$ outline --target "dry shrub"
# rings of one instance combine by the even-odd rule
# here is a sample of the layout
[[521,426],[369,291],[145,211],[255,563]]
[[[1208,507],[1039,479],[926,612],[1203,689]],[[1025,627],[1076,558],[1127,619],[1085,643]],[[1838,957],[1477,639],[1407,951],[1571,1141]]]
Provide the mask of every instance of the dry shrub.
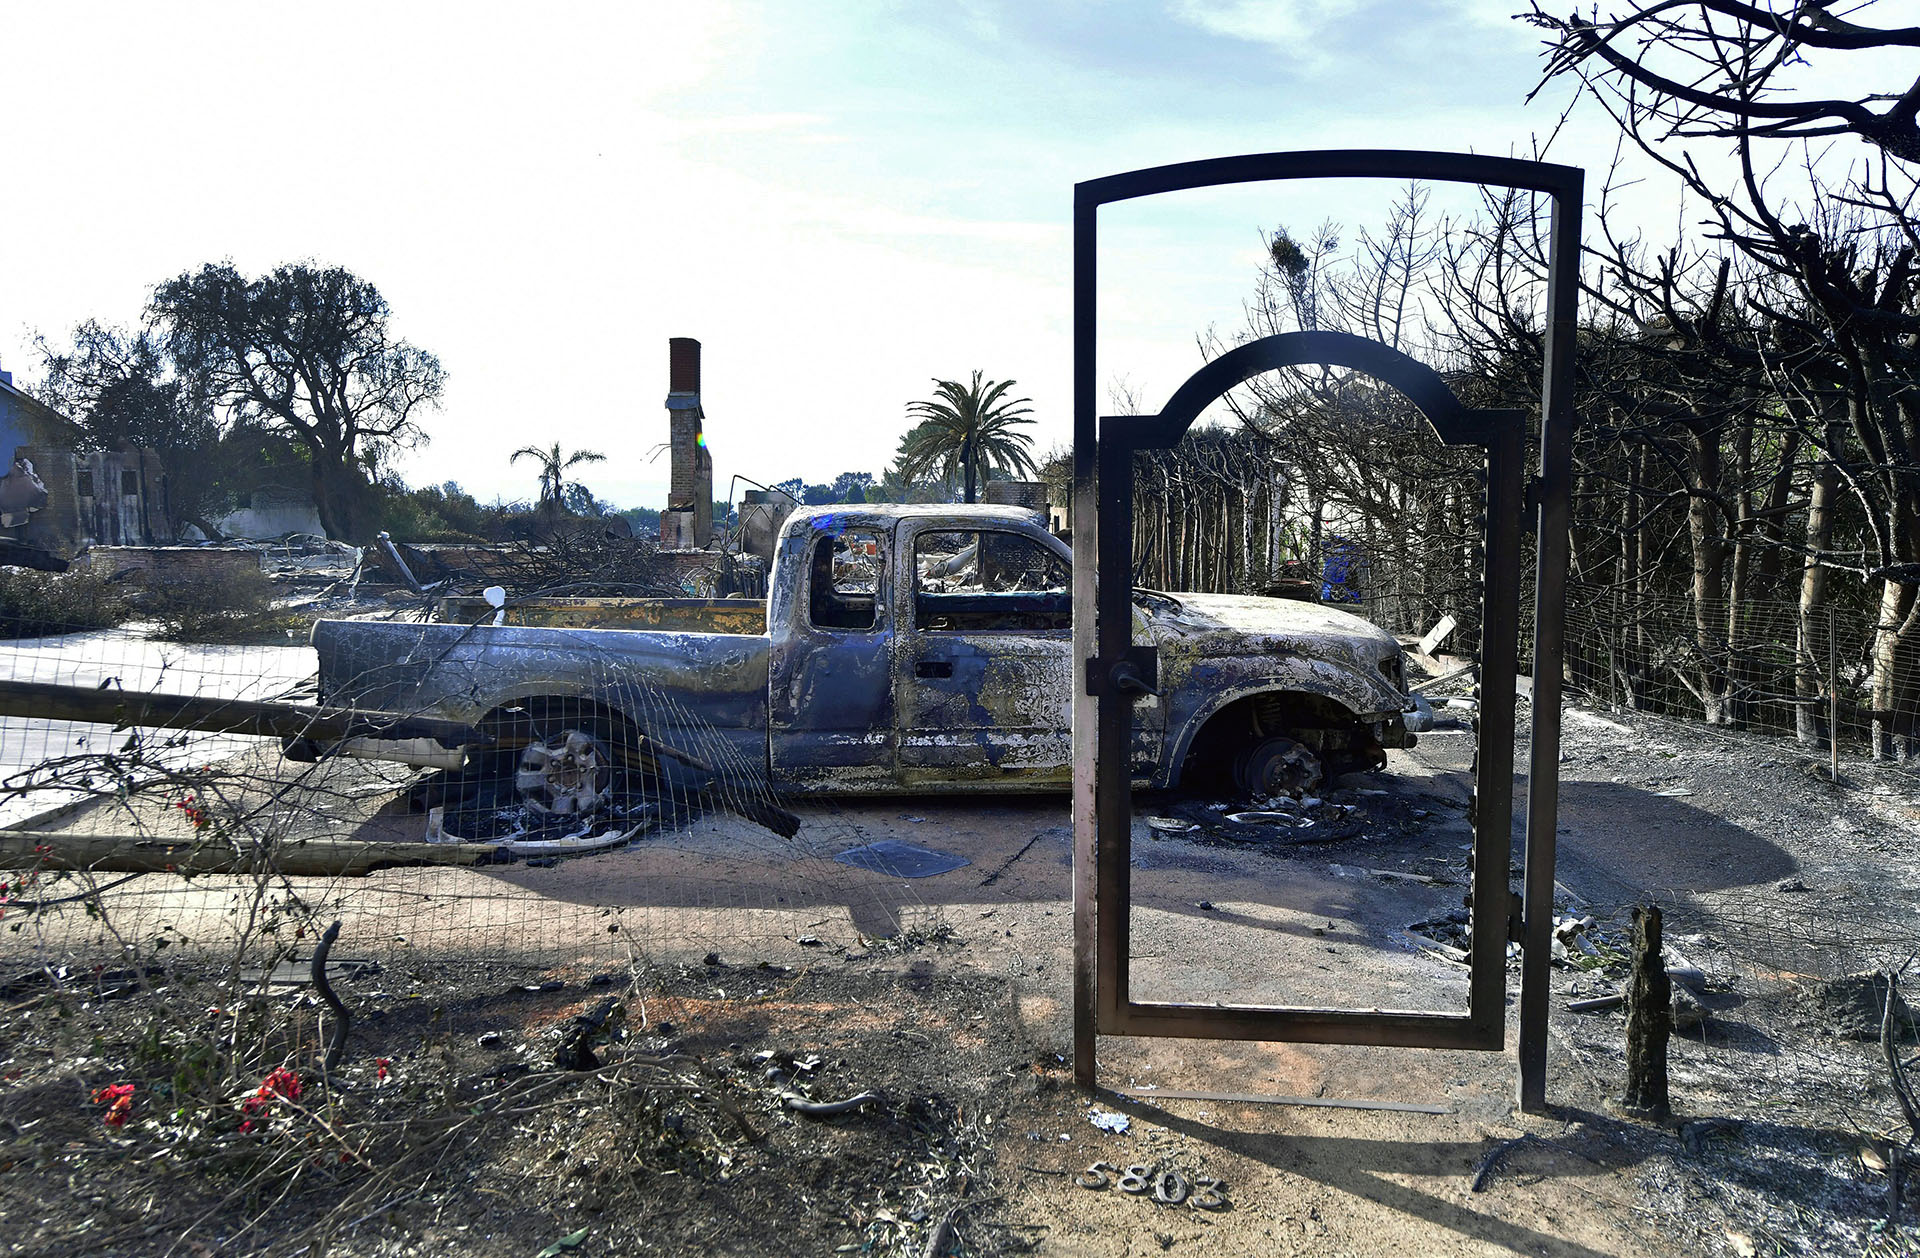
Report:
[[25,638],[115,627],[129,618],[130,612],[125,587],[111,583],[106,576],[85,567],[64,573],[49,573],[26,569],[0,568],[0,638]]
[[140,617],[155,622],[154,636],[168,641],[233,644],[284,642],[290,631],[298,638],[309,626],[307,617],[274,608],[274,585],[262,574],[250,573],[237,577],[184,579],[155,584],[136,597]]

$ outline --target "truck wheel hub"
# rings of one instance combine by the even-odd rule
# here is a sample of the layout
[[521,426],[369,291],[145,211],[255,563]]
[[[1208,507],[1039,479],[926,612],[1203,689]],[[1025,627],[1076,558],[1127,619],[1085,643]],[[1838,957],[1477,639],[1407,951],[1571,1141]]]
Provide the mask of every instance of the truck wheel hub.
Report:
[[1266,739],[1243,751],[1235,766],[1239,787],[1255,797],[1291,795],[1296,797],[1320,785],[1325,776],[1321,759],[1311,750],[1293,739],[1276,737]]
[[523,751],[514,782],[522,803],[532,811],[545,814],[570,815],[596,811],[611,794],[611,758],[601,741],[579,730],[566,730],[551,738],[528,745]]

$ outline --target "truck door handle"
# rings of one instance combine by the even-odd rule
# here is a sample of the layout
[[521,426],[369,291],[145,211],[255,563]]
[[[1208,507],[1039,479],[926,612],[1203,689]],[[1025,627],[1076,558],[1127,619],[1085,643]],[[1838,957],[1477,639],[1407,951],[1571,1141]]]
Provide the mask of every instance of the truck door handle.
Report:
[[916,663],[915,676],[923,678],[951,678],[953,674],[953,666],[951,661],[935,660],[923,660]]

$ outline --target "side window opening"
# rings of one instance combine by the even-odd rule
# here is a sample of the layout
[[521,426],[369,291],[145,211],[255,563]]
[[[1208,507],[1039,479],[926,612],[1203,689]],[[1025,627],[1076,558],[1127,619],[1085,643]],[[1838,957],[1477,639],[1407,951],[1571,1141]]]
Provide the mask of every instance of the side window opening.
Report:
[[1019,533],[986,530],[921,533],[915,541],[915,617],[918,628],[927,631],[1047,631],[1071,627],[1070,568],[1060,557],[1036,540]]
[[850,530],[839,534],[819,538],[814,544],[810,582],[809,619],[815,628],[870,631],[878,622],[877,606],[883,550],[878,532],[870,530]]

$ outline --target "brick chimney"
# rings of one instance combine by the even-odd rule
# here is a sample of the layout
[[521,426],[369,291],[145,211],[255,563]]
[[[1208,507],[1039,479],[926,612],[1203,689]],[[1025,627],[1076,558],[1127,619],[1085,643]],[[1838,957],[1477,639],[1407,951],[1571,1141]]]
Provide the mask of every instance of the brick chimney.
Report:
[[670,485],[667,506],[661,517],[661,545],[663,549],[699,549],[708,546],[712,535],[712,460],[703,435],[703,412],[700,399],[700,343],[693,338],[677,337],[669,339],[670,391],[665,403],[669,414]]

